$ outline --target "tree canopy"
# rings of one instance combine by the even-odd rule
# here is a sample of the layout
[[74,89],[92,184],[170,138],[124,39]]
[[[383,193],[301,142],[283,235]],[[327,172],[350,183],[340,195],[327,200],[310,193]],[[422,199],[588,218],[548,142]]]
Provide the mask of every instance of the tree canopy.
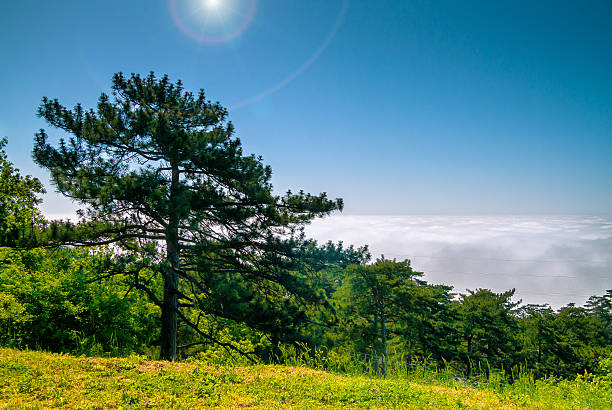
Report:
[[462,322],[461,330],[463,339],[466,343],[466,354],[467,374],[471,376],[473,363],[484,359],[493,366],[507,365],[512,362],[519,349],[517,337],[518,324],[515,314],[515,309],[520,302],[511,301],[515,291],[514,289],[500,293],[495,293],[488,289],[477,289],[473,291],[468,289],[468,294],[460,294],[461,300],[460,311]]
[[44,220],[37,207],[41,200],[39,195],[46,192],[38,179],[28,175],[22,176],[18,169],[14,168],[13,164],[8,161],[6,153],[4,149],[7,143],[7,138],[0,138],[0,246],[13,246],[19,243],[24,233],[23,231],[34,224],[39,224]]
[[[134,74],[128,77],[119,72],[112,78],[112,96],[101,94],[96,109],[85,110],[79,103],[72,109],[65,108],[57,99],[43,98],[37,113],[52,126],[71,136],[54,146],[43,128],[36,135],[33,154],[36,162],[50,171],[53,182],[58,191],[82,205],[82,222],[67,235],[58,236],[62,243],[89,245],[111,244],[123,250],[116,274],[130,274],[133,288],[144,291],[161,310],[161,357],[172,361],[176,354],[177,318],[203,337],[211,337],[199,328],[195,316],[186,313],[181,307],[192,307],[273,331],[280,339],[287,330],[295,330],[305,318],[301,303],[323,299],[323,295],[307,285],[313,270],[308,267],[309,244],[301,232],[303,225],[314,218],[342,209],[342,199],[329,200],[325,193],[312,195],[301,192],[275,196],[270,180],[272,172],[259,157],[243,154],[240,140],[234,136],[234,127],[227,119],[228,111],[219,104],[207,100],[203,89],[196,93],[185,91],[181,82],[172,83],[166,75],[159,79],[152,73],[145,77]],[[155,275],[163,277],[163,291],[150,286]]]
[[[451,286],[431,285],[422,279],[423,273],[414,271],[409,260],[400,261],[385,259],[383,256],[370,265],[351,265],[346,269],[342,285],[338,292],[338,298],[343,306],[345,325],[358,350],[371,352],[376,366],[381,373],[385,373],[388,356],[388,345],[400,347],[411,355],[431,355],[440,360],[446,356],[454,342],[452,323],[455,318],[451,308]],[[382,363],[378,364],[378,358],[382,358]]]

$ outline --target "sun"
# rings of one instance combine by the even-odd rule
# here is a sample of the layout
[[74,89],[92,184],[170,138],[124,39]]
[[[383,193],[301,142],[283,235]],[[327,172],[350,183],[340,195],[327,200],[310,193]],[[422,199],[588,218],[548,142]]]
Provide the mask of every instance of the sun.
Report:
[[217,9],[221,6],[221,0],[202,0],[203,4],[206,8],[210,10]]
[[177,26],[184,34],[201,43],[216,44],[229,42],[242,34],[250,25],[255,14],[257,0],[168,0],[172,18]]

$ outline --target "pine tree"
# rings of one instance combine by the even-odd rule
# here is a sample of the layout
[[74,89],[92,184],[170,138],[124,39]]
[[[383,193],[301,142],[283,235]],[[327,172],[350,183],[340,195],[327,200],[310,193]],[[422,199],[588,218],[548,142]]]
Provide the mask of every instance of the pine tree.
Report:
[[[95,110],[85,110],[80,104],[68,110],[55,99],[43,98],[37,113],[52,126],[72,136],[67,140],[61,138],[57,147],[50,145],[45,129],[36,134],[33,154],[36,162],[51,172],[52,180],[58,191],[81,204],[83,221],[60,236],[61,242],[79,245],[110,244],[129,253],[121,273],[130,275],[132,286],[145,292],[161,308],[161,359],[174,360],[177,349],[177,323],[179,319],[201,336],[212,338],[199,328],[196,320],[184,313],[182,307],[192,307],[264,328],[290,327],[304,317],[296,302],[316,299],[322,295],[309,288],[301,257],[309,247],[301,232],[303,225],[314,218],[342,209],[342,199],[330,200],[326,196],[287,192],[283,197],[275,195],[270,181],[271,169],[263,164],[261,157],[243,154],[240,140],[234,136],[234,127],[227,119],[228,111],[219,104],[208,101],[203,90],[195,94],[184,90],[181,82],[172,83],[166,75],[159,79],[152,73],[145,78],[133,73],[129,78],[119,73],[113,76],[112,98],[102,93]],[[163,277],[163,292],[154,289],[151,276],[142,279],[146,272]]]
[[[367,346],[371,347],[375,367],[384,375],[388,358],[388,346],[400,347],[410,357],[432,357],[441,362],[450,356],[455,336],[452,327],[455,318],[451,308],[451,287],[442,285],[431,285],[422,279],[423,273],[414,271],[409,260],[399,261],[386,259],[383,257],[370,264],[351,265],[346,269],[342,285],[337,295],[344,308],[346,326],[352,335],[358,349],[363,349]],[[377,363],[380,357],[382,363]]]
[[[516,307],[521,303],[512,301],[516,289],[500,293],[495,293],[488,289],[477,289],[473,291],[468,289],[468,294],[461,294],[459,310],[462,322],[461,327],[462,336],[466,344],[465,350],[466,372],[468,377],[472,376],[473,364],[483,360],[492,367],[500,368],[501,367],[508,368],[514,361],[518,352],[518,321],[516,315]],[[488,373],[488,366],[484,365],[485,369]]]
[[349,327],[353,333],[357,333],[355,340],[360,339],[371,347],[373,358],[373,364],[377,372],[384,375],[386,371],[388,356],[387,347],[390,336],[389,329],[390,324],[402,319],[399,313],[401,309],[398,300],[412,287],[422,283],[418,278],[424,274],[413,271],[409,260],[402,261],[388,260],[383,257],[368,265],[353,265],[348,267],[340,293],[345,305],[346,315],[350,323]]

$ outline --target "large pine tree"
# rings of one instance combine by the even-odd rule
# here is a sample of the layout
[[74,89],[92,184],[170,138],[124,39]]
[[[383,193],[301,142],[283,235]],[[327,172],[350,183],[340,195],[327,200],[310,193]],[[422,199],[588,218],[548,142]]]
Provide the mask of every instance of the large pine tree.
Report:
[[[84,110],[80,104],[69,110],[54,99],[43,98],[37,113],[52,126],[72,136],[53,147],[43,129],[35,135],[34,161],[51,172],[52,180],[58,191],[82,204],[84,222],[69,235],[62,236],[62,242],[83,245],[114,244],[121,256],[129,253],[131,264],[124,264],[123,273],[130,275],[133,287],[145,291],[161,310],[161,359],[174,360],[177,348],[177,320],[181,320],[202,336],[208,337],[180,307],[189,306],[265,329],[289,327],[304,316],[297,302],[321,297],[309,285],[300,256],[312,254],[312,245],[300,235],[301,227],[314,218],[342,208],[341,199],[329,200],[325,193],[318,195],[288,193],[279,197],[272,192],[270,167],[263,165],[261,158],[243,154],[240,140],[234,137],[234,127],[227,120],[227,109],[207,100],[202,89],[196,94],[185,91],[180,81],[173,83],[165,76],[157,79],[153,73],[145,77],[133,74],[128,78],[119,73],[113,76],[112,97],[102,93],[95,110]],[[144,277],[145,273],[163,277],[163,290],[153,288],[151,276]]]

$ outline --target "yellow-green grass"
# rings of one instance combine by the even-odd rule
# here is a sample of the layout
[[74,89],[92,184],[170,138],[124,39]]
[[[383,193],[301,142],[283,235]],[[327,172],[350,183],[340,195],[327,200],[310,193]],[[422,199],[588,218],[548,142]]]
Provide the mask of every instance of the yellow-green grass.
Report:
[[385,380],[358,376],[347,376],[299,367],[258,365],[243,367],[211,366],[199,363],[174,363],[150,361],[140,357],[116,358],[89,358],[0,348],[0,408],[48,408],[52,407],[83,408],[305,408],[545,408],[607,408],[608,403],[598,403],[610,392],[603,391],[601,398],[589,395],[583,403],[574,391],[571,399],[564,398],[560,388],[558,397],[547,393],[542,401],[520,394],[501,394],[490,390],[458,386],[424,385],[397,378]]

